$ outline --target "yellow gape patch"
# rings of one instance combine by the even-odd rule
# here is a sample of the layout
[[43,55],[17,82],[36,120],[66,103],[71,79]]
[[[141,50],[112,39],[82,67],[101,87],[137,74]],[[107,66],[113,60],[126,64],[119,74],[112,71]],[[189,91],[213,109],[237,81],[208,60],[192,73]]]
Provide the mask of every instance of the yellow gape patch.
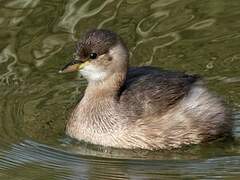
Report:
[[80,70],[84,68],[85,66],[89,64],[89,61],[87,61],[79,65],[78,69]]

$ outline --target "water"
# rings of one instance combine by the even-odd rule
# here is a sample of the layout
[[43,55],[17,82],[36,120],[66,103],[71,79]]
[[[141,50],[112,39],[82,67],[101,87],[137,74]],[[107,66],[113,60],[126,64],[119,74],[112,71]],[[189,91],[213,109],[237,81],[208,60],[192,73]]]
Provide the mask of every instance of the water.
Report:
[[[67,1],[61,0],[42,1],[38,0],[0,0],[0,7],[0,138],[0,179],[14,179],[18,180],[43,179],[174,179],[178,178],[189,179],[195,178],[202,179],[239,179],[240,175],[240,69],[240,55],[239,51],[240,41],[240,0],[227,1],[223,0],[148,0],[71,0]],[[105,148],[71,140],[64,135],[65,122],[71,111],[83,94],[87,82],[74,74],[60,75],[56,72],[67,62],[74,49],[74,43],[85,30],[96,27],[110,28],[120,34],[126,42],[131,52],[131,65],[151,65],[168,69],[174,69],[202,75],[205,79],[210,89],[222,96],[234,111],[235,127],[234,131],[235,141],[214,143],[177,150],[172,152],[166,151],[153,152],[134,150],[134,151]]]

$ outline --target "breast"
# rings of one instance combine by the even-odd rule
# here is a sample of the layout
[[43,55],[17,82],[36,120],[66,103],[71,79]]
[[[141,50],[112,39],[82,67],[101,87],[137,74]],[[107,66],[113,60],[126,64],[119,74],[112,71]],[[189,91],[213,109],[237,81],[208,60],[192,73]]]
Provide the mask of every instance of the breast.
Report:
[[98,97],[92,99],[91,97],[84,96],[81,101],[76,107],[72,113],[67,123],[66,130],[67,135],[71,137],[79,140],[83,140],[94,144],[98,144],[106,146],[115,146],[117,138],[121,134],[122,130],[120,122],[122,122],[121,119],[122,119],[115,110],[116,108],[115,102],[111,99]]

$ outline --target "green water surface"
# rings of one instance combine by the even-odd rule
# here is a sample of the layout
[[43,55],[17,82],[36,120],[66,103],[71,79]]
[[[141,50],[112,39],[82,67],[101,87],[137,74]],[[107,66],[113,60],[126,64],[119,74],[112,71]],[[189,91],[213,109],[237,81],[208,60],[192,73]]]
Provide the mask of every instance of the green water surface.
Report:
[[[240,0],[234,0],[44,0],[0,0],[0,179],[26,180],[61,179],[178,179],[240,179]],[[232,107],[235,124],[234,133],[235,141],[214,143],[171,151],[160,151],[154,152],[135,150],[124,150],[105,148],[75,141],[65,136],[64,129],[66,120],[71,111],[82,96],[87,82],[75,74],[58,75],[58,70],[69,60],[74,50],[74,42],[80,37],[82,33],[91,28],[105,28],[110,29],[120,34],[127,44],[131,53],[131,65],[149,65],[199,74],[205,78],[209,88],[224,98],[228,105]]]

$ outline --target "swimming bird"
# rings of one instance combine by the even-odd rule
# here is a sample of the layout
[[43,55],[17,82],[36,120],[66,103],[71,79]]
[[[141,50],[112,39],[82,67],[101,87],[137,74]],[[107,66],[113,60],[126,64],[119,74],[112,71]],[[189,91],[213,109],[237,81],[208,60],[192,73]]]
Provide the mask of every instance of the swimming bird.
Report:
[[170,71],[148,66],[140,67],[129,67],[129,51],[121,38],[115,33],[109,30],[99,29],[95,29],[87,32],[78,42],[76,46],[76,50],[71,61],[60,71],[61,73],[77,71],[85,78],[87,79],[88,83],[83,97],[73,111],[66,125],[66,132],[70,137],[88,142],[94,144],[119,148],[135,149],[136,148],[152,150],[180,148],[186,145],[203,143],[212,140],[230,135],[232,130],[232,122],[230,112],[225,106],[223,101],[213,93],[209,92],[201,79],[195,75],[190,75],[180,72]]

